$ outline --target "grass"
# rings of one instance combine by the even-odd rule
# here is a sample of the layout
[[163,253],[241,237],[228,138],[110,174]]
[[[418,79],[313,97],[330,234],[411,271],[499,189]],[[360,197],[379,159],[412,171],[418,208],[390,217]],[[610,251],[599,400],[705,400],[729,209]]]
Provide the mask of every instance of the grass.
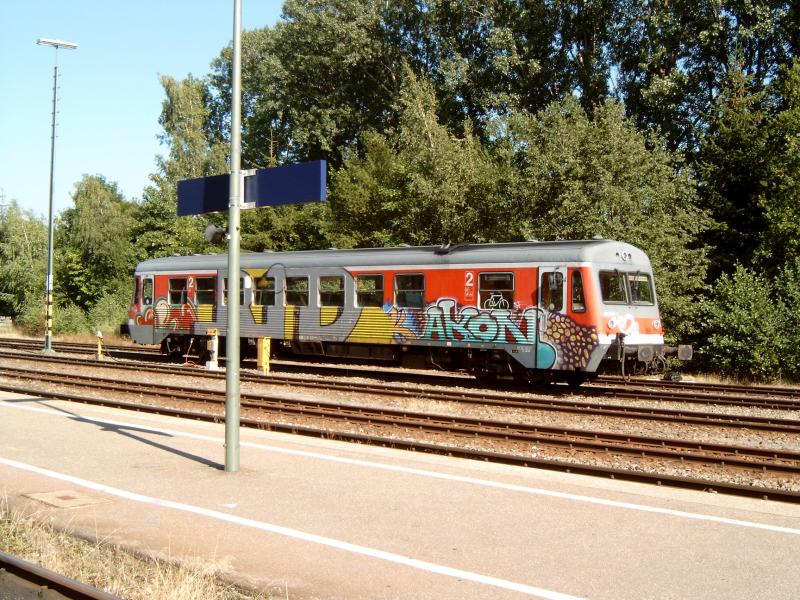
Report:
[[5,499],[0,499],[0,551],[4,552],[125,599],[140,600],[289,600],[287,589],[274,589],[262,594],[241,588],[224,581],[219,571],[212,566],[200,564],[180,564],[151,557],[135,555],[101,540],[91,542],[57,529],[43,519],[41,515],[26,515],[10,507]]

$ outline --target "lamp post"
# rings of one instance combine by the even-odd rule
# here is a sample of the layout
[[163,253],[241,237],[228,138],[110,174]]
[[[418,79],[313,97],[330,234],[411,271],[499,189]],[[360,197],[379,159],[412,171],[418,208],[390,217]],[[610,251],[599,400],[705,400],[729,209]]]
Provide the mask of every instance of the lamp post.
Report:
[[37,44],[56,48],[53,81],[53,97],[50,164],[48,247],[48,260],[45,290],[46,298],[46,328],[44,353],[53,353],[52,346],[53,290],[53,205],[54,183],[55,140],[57,103],[58,61],[58,50],[61,48],[73,50],[77,48],[77,44],[65,41],[43,38],[38,38]]

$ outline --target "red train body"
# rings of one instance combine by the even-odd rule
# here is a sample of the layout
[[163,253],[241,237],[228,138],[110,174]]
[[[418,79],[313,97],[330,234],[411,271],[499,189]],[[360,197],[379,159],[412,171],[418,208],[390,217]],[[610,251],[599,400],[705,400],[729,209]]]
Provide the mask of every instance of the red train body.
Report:
[[[273,346],[298,354],[312,354],[343,358],[370,358],[466,370],[480,377],[507,375],[526,380],[543,378],[578,383],[610,368],[654,366],[674,349],[665,346],[650,262],[644,252],[627,243],[599,240],[548,242],[243,254],[241,258],[240,334],[245,343],[264,337],[280,342]],[[143,344],[161,344],[165,351],[203,350],[212,333],[225,337],[227,321],[226,291],[227,257],[212,255],[161,258],[138,264],[128,327],[134,340]]]

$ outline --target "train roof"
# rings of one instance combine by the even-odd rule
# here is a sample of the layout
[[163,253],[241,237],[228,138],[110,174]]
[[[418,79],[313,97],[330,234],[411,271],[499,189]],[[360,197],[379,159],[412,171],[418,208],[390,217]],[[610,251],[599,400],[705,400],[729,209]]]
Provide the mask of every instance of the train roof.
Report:
[[[602,239],[591,240],[473,244],[458,244],[439,246],[342,249],[277,252],[245,252],[240,255],[240,268],[265,268],[279,263],[287,268],[322,267],[361,267],[416,266],[515,263],[586,263],[627,263],[641,265],[649,265],[649,259],[643,251],[628,243]],[[223,270],[227,269],[227,254],[210,254],[204,255],[170,256],[143,261],[136,268],[136,272]]]

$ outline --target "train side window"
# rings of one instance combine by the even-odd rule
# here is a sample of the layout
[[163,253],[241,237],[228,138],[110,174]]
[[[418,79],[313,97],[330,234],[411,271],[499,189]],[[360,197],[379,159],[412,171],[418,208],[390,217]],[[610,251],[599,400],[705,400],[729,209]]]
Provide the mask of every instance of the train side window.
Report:
[[147,306],[152,305],[153,301],[153,280],[150,276],[144,279],[142,286],[142,293],[143,305]]
[[382,274],[365,274],[363,275],[357,275],[355,279],[356,283],[357,297],[357,306],[362,307],[382,307],[384,298],[384,279]]
[[637,272],[637,273],[627,273],[628,284],[631,296],[632,303],[638,305],[651,305],[655,304],[655,297],[653,291],[651,275]]
[[216,279],[213,277],[198,277],[196,280],[196,289],[195,293],[196,303],[199,305],[208,305],[215,304],[215,285]]
[[424,307],[425,299],[425,278],[424,274],[401,274],[395,276],[394,280],[395,304],[401,307],[416,308],[420,308]]
[[187,299],[187,278],[169,278],[169,303],[172,305],[182,305],[186,303]]
[[[225,305],[227,304],[228,290],[228,278],[224,278],[223,281],[222,299],[221,304]],[[244,279],[239,277],[239,302],[240,306],[244,304]]]
[[506,309],[513,308],[514,304],[514,273],[479,273],[479,307],[485,309]]
[[607,304],[623,304],[627,303],[627,296],[625,286],[625,280],[623,274],[616,270],[612,271],[600,271],[599,276],[602,301]]
[[285,300],[287,306],[308,306],[309,286],[308,277],[286,277],[286,295]]
[[344,307],[344,278],[341,276],[321,276],[319,279],[319,296],[320,306],[329,306]]
[[572,272],[570,282],[572,311],[576,313],[586,312],[585,298],[581,272],[576,270]]
[[255,279],[254,286],[254,297],[253,304],[263,306],[275,306],[275,278],[263,276]]
[[540,280],[541,302],[542,307],[552,311],[559,311],[563,310],[564,300],[564,275],[560,272],[549,271],[542,272]]

